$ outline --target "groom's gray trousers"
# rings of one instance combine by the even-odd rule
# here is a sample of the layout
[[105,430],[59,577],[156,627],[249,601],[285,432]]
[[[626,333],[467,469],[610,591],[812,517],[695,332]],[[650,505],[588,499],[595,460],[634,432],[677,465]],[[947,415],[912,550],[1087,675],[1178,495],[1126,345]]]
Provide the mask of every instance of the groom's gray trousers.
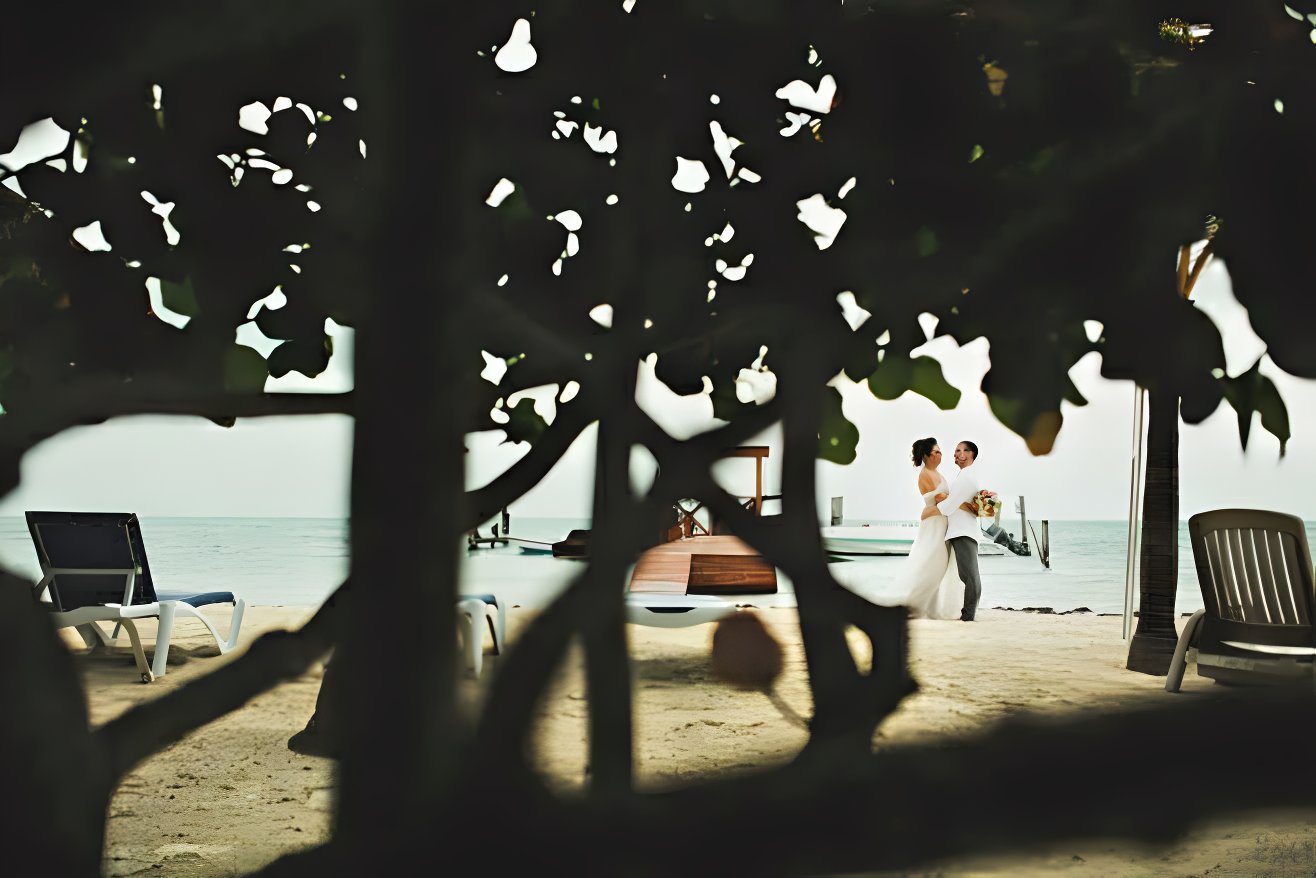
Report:
[[965,587],[962,619],[971,620],[975,618],[981,593],[978,564],[978,542],[973,536],[959,536],[947,540],[955,555],[959,575]]

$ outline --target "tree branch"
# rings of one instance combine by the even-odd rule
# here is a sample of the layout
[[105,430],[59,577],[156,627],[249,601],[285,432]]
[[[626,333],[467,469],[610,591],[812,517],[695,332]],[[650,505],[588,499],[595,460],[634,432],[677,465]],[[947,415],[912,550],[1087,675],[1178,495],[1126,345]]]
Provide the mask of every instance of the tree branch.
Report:
[[[457,801],[492,803],[515,793],[517,805],[500,813],[500,831],[520,842],[502,853],[506,870],[557,865],[591,875],[627,874],[642,864],[646,874],[678,874],[733,861],[738,873],[784,875],[900,870],[947,859],[1030,851],[1044,845],[1116,840],[1165,845],[1203,821],[1313,805],[1316,762],[1309,754],[1309,730],[1316,722],[1316,703],[1305,686],[1287,690],[1214,692],[1200,696],[1149,696],[1157,705],[1115,713],[1090,710],[1061,716],[1010,719],[971,739],[889,748],[856,759],[850,751],[820,751],[814,760],[654,793],[598,800],[549,796],[529,775],[519,775],[517,788],[488,786],[517,775],[505,752],[467,777],[471,790],[453,792]],[[310,875],[333,854],[333,842],[310,854],[291,855],[270,866],[263,875]],[[486,829],[488,810],[464,807],[444,823],[456,839]],[[1219,758],[1222,740],[1237,754],[1285,753],[1283,782],[1255,758]],[[790,844],[744,843],[784,816],[790,815]],[[1136,762],[1143,748],[1175,755],[1163,763]],[[412,839],[417,856],[432,850],[433,837]],[[653,838],[680,838],[680,845],[653,845]],[[587,868],[579,858],[582,850],[590,851]]]
[[1194,264],[1190,275],[1181,290],[1182,295],[1185,299],[1190,298],[1196,283],[1206,263],[1212,254],[1213,246],[1213,241],[1208,240],[1203,249],[1199,254]]
[[1189,269],[1190,255],[1188,246],[1181,246],[1180,248],[1177,269],[1177,288],[1181,297],[1188,298],[1187,281]]
[[201,393],[168,379],[138,379],[130,382],[96,378],[62,386],[37,400],[10,399],[6,418],[0,422],[1,433],[10,443],[23,442],[29,447],[69,427],[99,423],[118,416],[153,414],[187,415],[221,420],[230,418],[324,414],[353,414],[354,392],[331,393]]
[[[559,460],[588,424],[594,421],[593,412],[585,405],[572,405],[558,408],[558,415],[554,422],[519,460],[487,485],[466,494],[467,515],[466,524],[468,529],[477,527],[538,484]],[[574,403],[584,403],[579,397]]]
[[314,615],[298,631],[274,631],[261,636],[240,656],[228,664],[161,697],[134,707],[99,728],[94,734],[102,742],[112,777],[121,777],[139,762],[203,725],[239,708],[253,697],[284,681],[300,675],[318,658],[330,649],[337,639],[339,606],[350,584],[349,580],[342,583]]
[[[613,862],[602,866],[624,870],[642,849],[646,866],[661,875],[729,854],[728,839],[754,838],[783,813],[792,815],[791,844],[738,844],[733,847],[737,870],[746,873],[809,874],[907,868],[943,858],[1016,851],[1066,840],[1114,838],[1164,844],[1200,821],[1266,809],[1312,806],[1316,767],[1306,738],[1316,718],[1316,703],[1304,687],[1293,692],[1233,693],[1200,699],[1167,697],[1159,706],[1113,714],[1087,711],[1059,719],[1034,717],[1001,723],[982,736],[957,743],[891,748],[861,760],[822,756],[805,767],[793,764],[754,776],[700,784],[615,805],[606,812],[585,806],[553,825],[573,827],[582,846],[591,838],[609,838]],[[1282,784],[1254,758],[1220,759],[1221,740],[1237,754],[1287,753]],[[1134,761],[1144,752],[1173,753],[1173,761],[1158,765]],[[681,838],[681,845],[651,846],[653,837]],[[571,851],[570,841],[558,837],[554,844]]]

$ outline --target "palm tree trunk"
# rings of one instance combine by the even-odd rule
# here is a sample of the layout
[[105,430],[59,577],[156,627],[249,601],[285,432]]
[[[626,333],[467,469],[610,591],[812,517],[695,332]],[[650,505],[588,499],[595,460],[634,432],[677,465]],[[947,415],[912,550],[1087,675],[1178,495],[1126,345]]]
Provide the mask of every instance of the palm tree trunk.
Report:
[[1143,496],[1142,544],[1140,558],[1140,607],[1138,623],[1131,644],[1126,667],[1130,670],[1155,675],[1166,675],[1176,645],[1177,635],[1174,620],[1177,585],[1179,508],[1178,479],[1179,396],[1150,389],[1147,463]]

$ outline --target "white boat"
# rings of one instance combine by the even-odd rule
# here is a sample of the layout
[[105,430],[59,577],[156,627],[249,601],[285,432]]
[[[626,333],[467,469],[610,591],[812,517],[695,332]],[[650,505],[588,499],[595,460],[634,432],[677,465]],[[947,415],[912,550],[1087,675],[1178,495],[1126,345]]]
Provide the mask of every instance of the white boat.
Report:
[[[821,533],[826,551],[833,555],[908,555],[919,529],[917,524],[881,524],[877,525],[847,526],[842,525],[821,527]],[[979,538],[979,555],[1002,555],[1006,553],[1004,548],[984,536]]]

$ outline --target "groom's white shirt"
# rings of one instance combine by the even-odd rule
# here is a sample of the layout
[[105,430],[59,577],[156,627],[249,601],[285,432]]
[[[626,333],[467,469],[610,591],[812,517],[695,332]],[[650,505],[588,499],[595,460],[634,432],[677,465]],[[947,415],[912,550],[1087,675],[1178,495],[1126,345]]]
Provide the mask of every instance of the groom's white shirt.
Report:
[[978,483],[974,475],[974,466],[961,470],[949,490],[948,497],[936,506],[948,519],[946,539],[969,536],[977,539],[980,529],[976,515],[960,508],[961,504],[969,501],[979,490]]

